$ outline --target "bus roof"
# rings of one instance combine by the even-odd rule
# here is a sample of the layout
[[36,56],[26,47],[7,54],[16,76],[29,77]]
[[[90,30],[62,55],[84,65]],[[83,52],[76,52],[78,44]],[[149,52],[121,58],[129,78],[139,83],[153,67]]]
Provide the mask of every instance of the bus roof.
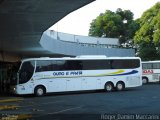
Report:
[[160,64],[160,60],[156,60],[154,61],[142,61],[142,63],[155,63],[159,62]]
[[71,57],[67,57],[55,58],[46,57],[34,58],[29,58],[21,60],[24,61],[41,60],[88,60],[103,59],[141,59],[138,57],[107,57],[103,55],[95,55],[97,56],[93,55],[95,56],[91,55],[92,56],[86,55],[87,56],[82,55],[84,56]]

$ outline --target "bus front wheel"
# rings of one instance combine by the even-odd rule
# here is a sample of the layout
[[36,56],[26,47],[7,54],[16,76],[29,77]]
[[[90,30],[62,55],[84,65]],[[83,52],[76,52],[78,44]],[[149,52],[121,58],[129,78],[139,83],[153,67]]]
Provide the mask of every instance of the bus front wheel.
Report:
[[105,84],[105,91],[110,92],[113,90],[113,83],[109,82]]
[[39,97],[39,96],[43,96],[46,92],[45,87],[41,86],[37,86],[34,91],[34,94]]

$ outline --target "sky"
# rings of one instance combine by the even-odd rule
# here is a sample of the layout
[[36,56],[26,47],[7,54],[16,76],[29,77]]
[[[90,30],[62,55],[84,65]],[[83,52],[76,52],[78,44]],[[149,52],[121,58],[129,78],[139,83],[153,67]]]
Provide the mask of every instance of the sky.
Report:
[[158,2],[160,2],[160,0],[96,0],[96,1],[89,4],[69,14],[51,27],[49,29],[61,32],[78,35],[88,36],[89,28],[90,28],[90,24],[94,18],[95,19],[100,13],[104,13],[106,10],[110,10],[114,12],[118,9],[116,8],[120,8],[123,10],[130,10],[134,15],[134,19],[140,18],[144,11],[145,11],[153,6]]

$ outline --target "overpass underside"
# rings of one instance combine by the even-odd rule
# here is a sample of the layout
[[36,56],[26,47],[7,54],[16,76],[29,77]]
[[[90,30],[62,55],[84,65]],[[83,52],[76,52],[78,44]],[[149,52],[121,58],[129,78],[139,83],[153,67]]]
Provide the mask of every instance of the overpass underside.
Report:
[[60,54],[54,54],[50,52],[43,49],[39,43],[41,37],[44,31],[46,30],[65,16],[75,10],[94,1],[95,0],[0,0],[0,61],[15,61],[25,57],[31,57],[52,56],[63,56]]

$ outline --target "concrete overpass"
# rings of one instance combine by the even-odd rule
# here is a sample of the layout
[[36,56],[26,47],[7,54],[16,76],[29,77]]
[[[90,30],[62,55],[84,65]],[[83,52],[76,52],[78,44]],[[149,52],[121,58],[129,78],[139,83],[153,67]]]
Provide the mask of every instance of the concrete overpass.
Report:
[[[105,55],[109,57],[127,57],[135,56],[135,50],[133,49],[129,49],[119,48],[119,40],[115,38],[102,38],[85,36],[81,36],[64,33],[61,33],[61,32],[46,30],[43,34],[40,41],[41,46],[48,51],[50,51],[55,54],[61,53],[62,54],[70,56],[87,55]],[[112,46],[105,48],[107,47],[102,46],[102,42],[104,42],[105,40],[105,45],[112,45]],[[98,41],[94,41],[98,39],[100,40]]]
[[[41,56],[53,56],[53,53],[50,52],[43,49],[40,44],[39,41],[44,31],[68,14],[73,11],[77,9],[94,1],[96,0],[0,0],[0,61],[13,61],[20,58],[24,57]],[[54,54],[54,56],[62,56],[59,54]]]

